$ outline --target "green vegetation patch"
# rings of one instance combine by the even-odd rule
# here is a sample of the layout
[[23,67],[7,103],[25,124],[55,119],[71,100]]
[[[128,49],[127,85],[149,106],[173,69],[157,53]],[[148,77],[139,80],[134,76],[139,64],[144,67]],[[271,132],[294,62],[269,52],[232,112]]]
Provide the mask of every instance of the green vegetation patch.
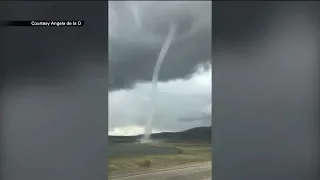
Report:
[[[212,158],[211,149],[211,145],[207,143],[150,143],[146,144],[142,144],[145,146],[149,146],[155,148],[163,148],[174,149],[176,153],[174,154],[151,154],[152,152],[149,154],[117,156],[109,157],[109,173],[118,172],[116,171],[132,170],[144,168],[161,167],[167,167],[173,165],[201,162],[210,161]],[[126,149],[129,151],[131,149]]]

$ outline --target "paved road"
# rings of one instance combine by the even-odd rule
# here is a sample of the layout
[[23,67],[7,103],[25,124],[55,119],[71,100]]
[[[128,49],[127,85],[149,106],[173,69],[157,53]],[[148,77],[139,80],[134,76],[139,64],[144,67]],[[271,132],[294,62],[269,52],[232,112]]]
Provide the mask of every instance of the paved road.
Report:
[[130,175],[114,177],[108,178],[111,180],[151,180],[149,179],[156,180],[211,180],[212,169],[211,168],[211,162],[206,162],[208,163],[201,163],[190,165],[185,165],[164,169],[145,172],[143,172],[140,174]]

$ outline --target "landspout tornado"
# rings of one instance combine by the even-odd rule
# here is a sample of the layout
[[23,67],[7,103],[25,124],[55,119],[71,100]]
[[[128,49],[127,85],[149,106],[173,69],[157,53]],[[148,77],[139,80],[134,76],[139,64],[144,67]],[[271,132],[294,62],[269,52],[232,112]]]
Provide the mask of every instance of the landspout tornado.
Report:
[[159,72],[161,68],[162,63],[167,52],[172,42],[176,32],[176,28],[177,28],[175,23],[172,23],[170,27],[168,35],[163,45],[159,54],[155,65],[153,74],[152,79],[152,84],[151,101],[151,105],[150,116],[147,120],[147,122],[145,128],[144,136],[144,140],[148,141],[152,132],[152,126],[154,119],[155,121],[156,114],[157,98],[158,88],[157,84],[158,82],[158,78]]

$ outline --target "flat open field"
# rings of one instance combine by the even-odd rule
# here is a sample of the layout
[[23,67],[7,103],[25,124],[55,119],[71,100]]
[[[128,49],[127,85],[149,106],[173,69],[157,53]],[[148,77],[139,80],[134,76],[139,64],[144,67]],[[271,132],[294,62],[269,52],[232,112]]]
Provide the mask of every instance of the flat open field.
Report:
[[211,153],[211,144],[207,143],[149,143],[145,144],[128,142],[129,143],[109,143],[109,175],[117,172],[135,170],[140,170],[143,168],[161,167],[165,167],[182,164],[201,162],[211,161],[212,158]]
[[179,154],[179,149],[172,147],[168,147],[154,146],[140,143],[136,143],[134,142],[132,143],[109,143],[108,146],[108,156],[111,157],[130,157],[134,156],[151,155]]

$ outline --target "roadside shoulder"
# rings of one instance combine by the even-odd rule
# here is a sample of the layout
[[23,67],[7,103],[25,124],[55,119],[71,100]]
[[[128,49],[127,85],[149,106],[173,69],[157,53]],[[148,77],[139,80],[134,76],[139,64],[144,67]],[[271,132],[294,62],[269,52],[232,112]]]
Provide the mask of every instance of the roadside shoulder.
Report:
[[146,169],[133,170],[129,171],[129,170],[126,171],[116,172],[113,174],[108,177],[114,179],[117,178],[121,178],[131,176],[146,174],[153,173],[168,171],[173,170],[177,170],[187,168],[196,167],[200,166],[211,165],[211,161],[207,161],[207,162],[196,163],[192,163],[188,164],[178,165],[167,167],[154,167]]

